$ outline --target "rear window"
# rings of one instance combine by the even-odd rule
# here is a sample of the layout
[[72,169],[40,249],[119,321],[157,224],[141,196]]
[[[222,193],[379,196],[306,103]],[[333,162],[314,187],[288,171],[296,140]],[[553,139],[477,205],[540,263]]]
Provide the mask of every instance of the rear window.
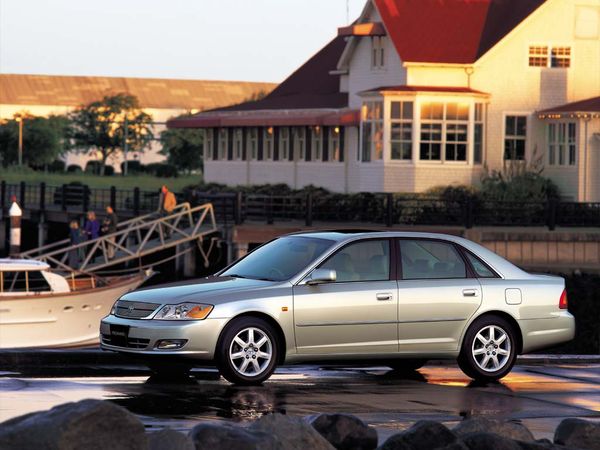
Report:
[[477,276],[481,278],[495,278],[498,276],[490,269],[489,269],[487,265],[477,257],[471,253],[467,251],[465,251],[467,258],[471,264]]

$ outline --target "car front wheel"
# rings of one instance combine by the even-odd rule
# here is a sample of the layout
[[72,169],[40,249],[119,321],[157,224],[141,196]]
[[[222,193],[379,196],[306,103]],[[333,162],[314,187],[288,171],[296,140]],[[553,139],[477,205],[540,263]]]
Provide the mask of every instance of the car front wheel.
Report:
[[231,322],[225,330],[219,342],[217,350],[217,363],[221,375],[230,382],[241,385],[257,385],[268,379],[275,369],[278,356],[278,344],[275,333],[270,324],[260,318],[252,317],[242,317]]
[[494,381],[504,377],[510,372],[516,360],[517,350],[517,343],[513,327],[503,318],[496,316],[488,316],[477,319],[469,328],[464,339],[458,361],[459,366],[466,375],[478,381]]

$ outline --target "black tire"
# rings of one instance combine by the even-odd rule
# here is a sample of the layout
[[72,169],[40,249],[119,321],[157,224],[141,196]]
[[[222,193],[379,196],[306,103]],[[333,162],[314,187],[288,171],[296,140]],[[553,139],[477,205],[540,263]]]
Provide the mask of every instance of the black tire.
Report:
[[389,361],[387,365],[396,371],[401,372],[407,372],[414,371],[422,367],[427,363],[427,359],[399,359],[395,360]]
[[[256,317],[247,316],[235,319],[229,323],[223,332],[217,345],[216,354],[216,358],[217,366],[221,375],[228,381],[237,385],[259,385],[269,378],[275,370],[279,356],[279,343],[277,338],[277,334],[271,325],[263,319]],[[260,357],[256,358],[256,363],[262,366],[260,372],[256,374],[249,373],[245,374],[239,370],[244,362],[244,357],[241,357],[239,362],[234,363],[230,357],[230,349],[239,350],[240,353],[246,350],[234,343],[234,338],[241,332],[250,328],[258,330],[266,336],[270,345],[270,350],[271,356],[268,361]],[[264,344],[260,348],[261,353],[267,349]],[[252,361],[247,353],[245,359]]]
[[[457,361],[460,368],[466,375],[475,380],[483,382],[491,382],[501,379],[509,373],[514,365],[517,357],[518,343],[516,337],[516,332],[511,324],[502,317],[491,315],[478,318],[470,326],[465,335]],[[478,340],[475,346],[481,346],[478,350],[484,352],[479,356],[473,355],[474,344],[477,334],[481,331],[490,326],[497,327],[507,335],[509,348],[505,345],[506,340],[501,344],[495,342],[488,347]],[[501,356],[506,356],[506,360],[502,359],[502,366],[498,369],[493,371],[493,360],[487,366],[485,371],[481,366],[482,361],[476,360],[476,358],[483,360],[487,355],[492,357],[496,356],[500,360]],[[499,348],[504,351],[508,351],[508,355],[501,355],[497,353]],[[489,354],[486,350],[490,350]]]

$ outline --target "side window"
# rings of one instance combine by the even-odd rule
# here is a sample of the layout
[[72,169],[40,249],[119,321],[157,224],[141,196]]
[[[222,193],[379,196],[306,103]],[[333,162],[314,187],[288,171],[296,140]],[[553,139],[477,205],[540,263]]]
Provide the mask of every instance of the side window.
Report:
[[3,284],[3,292],[26,292],[26,282],[25,277],[26,272],[18,271],[20,272],[7,272],[2,272]]
[[444,242],[424,240],[400,240],[400,250],[403,279],[443,279],[466,278],[466,268],[463,260],[453,245]]
[[29,271],[28,274],[29,280],[28,278],[29,291],[36,292],[47,292],[51,291],[50,285],[44,277],[41,271]]
[[336,270],[337,276],[336,282],[367,281],[380,281],[389,280],[390,270],[390,251],[389,240],[369,240],[348,245],[338,251],[320,266],[320,268]]
[[492,271],[478,258],[469,252],[465,251],[462,253],[465,253],[475,272],[478,277],[485,278],[496,278],[496,274]]

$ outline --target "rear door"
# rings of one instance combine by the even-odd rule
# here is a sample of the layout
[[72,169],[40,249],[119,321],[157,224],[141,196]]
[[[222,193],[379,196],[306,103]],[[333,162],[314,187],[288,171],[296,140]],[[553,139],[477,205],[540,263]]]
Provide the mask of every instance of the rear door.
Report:
[[444,352],[457,350],[461,334],[468,320],[481,304],[482,296],[481,286],[456,245],[448,241],[429,239],[399,239],[399,278],[398,283],[399,349],[401,353]]

